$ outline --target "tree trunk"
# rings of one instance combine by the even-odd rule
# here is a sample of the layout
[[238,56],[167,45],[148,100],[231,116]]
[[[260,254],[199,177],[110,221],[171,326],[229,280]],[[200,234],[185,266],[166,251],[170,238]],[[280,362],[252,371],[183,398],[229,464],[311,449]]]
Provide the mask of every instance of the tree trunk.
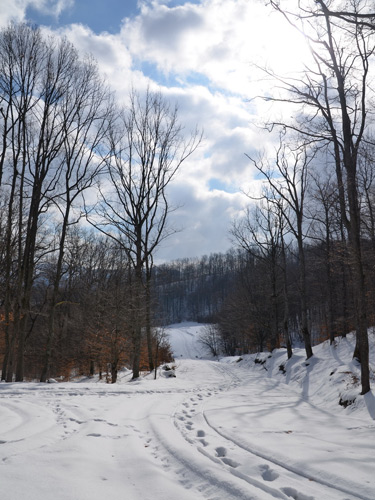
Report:
[[146,334],[148,353],[148,359],[149,369],[151,373],[154,368],[153,343],[151,324],[151,271],[148,260],[147,258],[146,267],[146,280],[145,299],[146,303],[145,305],[146,309],[145,313],[146,315]]
[[50,364],[55,334],[55,315],[59,289],[61,279],[65,249],[65,245],[71,204],[69,197],[66,202],[66,208],[63,221],[59,245],[59,252],[55,275],[51,297],[49,303],[48,331],[47,334],[47,343],[45,351],[45,356],[44,363],[40,379],[40,382],[46,382],[48,375],[49,377]]
[[[282,269],[283,291],[284,306],[283,325],[283,329],[284,337],[286,342],[288,359],[290,359],[293,354],[291,341],[289,331],[289,299],[288,292],[287,271],[287,267],[286,258],[284,237],[283,233],[281,228],[281,260]],[[280,226],[282,228],[281,223]]]
[[298,246],[299,268],[300,297],[301,311],[301,331],[304,341],[305,348],[307,360],[308,359],[313,356],[310,334],[308,325],[307,304],[306,276],[306,271],[304,250],[303,246],[302,231],[302,223],[300,221],[298,231]]
[[367,316],[366,305],[366,290],[361,252],[360,237],[360,231],[353,219],[357,221],[356,213],[351,214],[352,230],[350,234],[351,261],[352,265],[354,290],[356,299],[356,307],[357,329],[356,333],[357,341],[357,347],[354,353],[354,357],[358,359],[361,365],[361,383],[362,389],[361,394],[365,394],[370,391],[369,349]]
[[333,294],[332,283],[331,260],[331,243],[330,239],[328,215],[327,213],[326,224],[326,253],[325,257],[326,261],[326,275],[328,291],[328,299],[327,308],[328,324],[330,344],[333,345],[335,338],[335,332],[333,316]]
[[134,315],[133,324],[133,371],[132,380],[140,377],[140,361],[141,357],[142,335],[142,320],[144,320],[142,313],[142,294],[141,292],[143,288],[142,269],[141,248],[138,251],[138,260],[135,272],[135,282],[133,287],[134,297],[134,302],[133,311]]
[[111,383],[114,384],[117,382],[118,370],[118,360],[116,360],[111,363]]

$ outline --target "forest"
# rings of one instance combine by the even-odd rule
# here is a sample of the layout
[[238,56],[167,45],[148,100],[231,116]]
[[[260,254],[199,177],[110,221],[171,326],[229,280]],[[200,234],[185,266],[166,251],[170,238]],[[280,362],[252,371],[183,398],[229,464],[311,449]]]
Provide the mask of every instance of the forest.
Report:
[[269,2],[291,23],[291,29],[304,30],[312,54],[313,68],[308,67],[298,80],[273,74],[269,68],[263,71],[276,81],[280,94],[263,98],[293,108],[292,119],[264,124],[276,136],[273,155],[248,156],[249,163],[263,183],[259,196],[248,194],[248,206],[242,215],[234,219],[230,231],[233,248],[229,252],[159,264],[155,258],[160,244],[172,233],[167,221],[171,210],[166,190],[185,160],[197,150],[204,134],[198,129],[186,134],[175,106],[157,92],[132,90],[127,106],[122,108],[91,57],[81,58],[70,41],[46,36],[40,29],[24,24],[12,24],[0,31],[0,345],[2,381],[68,379],[74,375],[99,373],[114,384],[122,366],[133,370],[133,378],[172,358],[163,326],[188,319],[209,324],[200,342],[214,355],[250,353],[284,346],[291,358],[294,346],[304,345],[308,360],[318,342],[356,331],[357,344],[353,355],[361,364],[362,394],[370,390],[368,327],[374,324],[375,280],[375,195],[374,147],[371,118],[374,94],[369,84],[375,43],[372,18],[359,9],[360,1],[349,11],[330,11],[327,3],[319,0],[308,12],[284,13],[277,2]]

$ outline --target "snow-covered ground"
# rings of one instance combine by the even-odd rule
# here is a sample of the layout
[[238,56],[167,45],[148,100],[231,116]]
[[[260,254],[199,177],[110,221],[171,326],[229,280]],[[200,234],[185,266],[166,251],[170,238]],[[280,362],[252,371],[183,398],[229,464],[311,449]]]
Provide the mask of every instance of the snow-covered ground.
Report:
[[[123,373],[115,386],[92,381],[52,384],[26,383],[0,384],[0,495],[7,500],[100,500],[107,498],[123,500],[226,500],[239,499],[330,500],[375,499],[375,403],[374,392],[362,397],[357,382],[359,368],[351,359],[354,338],[342,339],[334,349],[326,343],[314,348],[314,357],[306,364],[303,351],[298,350],[289,362],[283,350],[261,355],[240,358],[224,358],[220,362],[206,359],[197,340],[203,326],[184,324],[168,328],[176,360],[176,378],[168,378],[161,372],[156,382],[150,375],[131,383],[129,373]],[[340,399],[353,403],[346,408],[338,404]],[[373,348],[375,339],[371,333],[370,340]]]

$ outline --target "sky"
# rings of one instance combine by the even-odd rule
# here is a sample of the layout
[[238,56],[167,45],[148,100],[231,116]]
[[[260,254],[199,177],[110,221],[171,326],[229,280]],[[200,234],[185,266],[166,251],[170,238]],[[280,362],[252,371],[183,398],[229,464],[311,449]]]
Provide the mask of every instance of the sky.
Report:
[[120,102],[126,102],[130,90],[133,86],[141,91],[148,87],[159,90],[166,99],[179,107],[179,119],[187,134],[197,127],[204,132],[204,138],[198,150],[184,163],[169,190],[170,204],[178,208],[170,214],[169,225],[177,231],[163,242],[156,255],[157,261],[169,261],[177,258],[196,257],[217,252],[224,252],[232,246],[229,231],[233,220],[241,216],[250,199],[243,193],[258,194],[261,185],[247,156],[255,157],[265,152],[272,155],[276,138],[262,129],[263,122],[283,111],[259,97],[272,92],[275,83],[266,79],[257,66],[268,66],[278,72],[290,72],[301,66],[307,51],[301,37],[290,28],[282,17],[266,5],[265,0],[107,0],[0,0],[0,28],[11,20],[32,22],[59,35],[65,35],[83,55],[91,52]]

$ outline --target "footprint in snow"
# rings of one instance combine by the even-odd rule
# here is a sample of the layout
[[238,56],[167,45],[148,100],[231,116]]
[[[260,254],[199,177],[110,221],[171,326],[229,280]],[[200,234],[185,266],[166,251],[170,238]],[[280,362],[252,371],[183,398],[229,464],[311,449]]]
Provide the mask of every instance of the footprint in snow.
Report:
[[223,463],[233,468],[235,468],[239,466],[239,464],[233,460],[227,457],[227,449],[224,447],[218,447],[215,449],[217,457],[221,459]]
[[198,430],[197,433],[197,437],[204,437],[205,435],[205,431],[201,430]]
[[293,488],[289,487],[285,487],[287,488],[281,488],[281,491],[294,500],[315,500],[315,498],[311,496],[309,496],[299,492]]
[[215,449],[217,456],[217,457],[221,458],[226,456],[227,455],[227,451],[225,447],[218,447]]
[[273,470],[267,465],[266,464],[260,467],[260,468],[262,471],[262,476],[263,480],[268,481],[272,481],[276,480],[279,476],[279,474]]
[[74,418],[69,418],[68,420],[72,422],[74,422],[80,425],[86,423],[85,421],[81,421]]
[[231,467],[234,468],[238,467],[240,465],[232,459],[225,457],[221,459],[222,461],[222,462]]

